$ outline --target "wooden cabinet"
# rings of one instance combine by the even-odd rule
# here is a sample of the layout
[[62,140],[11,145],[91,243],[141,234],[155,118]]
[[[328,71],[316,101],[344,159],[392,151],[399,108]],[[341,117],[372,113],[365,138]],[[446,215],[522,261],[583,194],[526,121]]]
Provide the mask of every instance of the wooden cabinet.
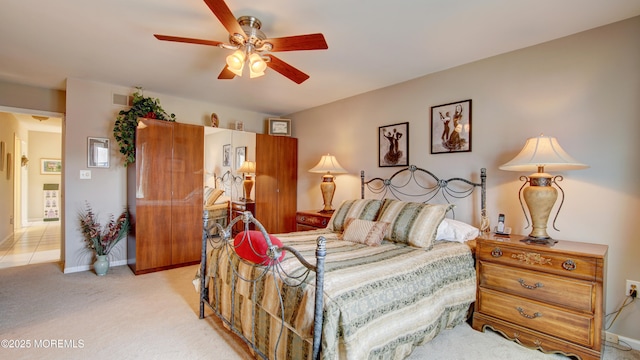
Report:
[[150,119],[140,119],[136,135],[136,162],[128,167],[127,191],[128,203],[131,219],[131,226],[127,244],[128,256],[128,264],[135,274],[140,274],[199,262],[202,236],[204,131],[202,126],[193,125]]
[[297,138],[256,134],[256,178],[255,183],[256,217],[269,233],[283,233],[296,231],[297,185]]
[[607,246],[577,242],[561,241],[552,246],[527,244],[521,241],[525,236],[513,235],[509,238],[486,236],[476,239],[476,264],[478,283],[477,298],[473,320],[473,328],[482,331],[487,327],[500,332],[503,336],[529,347],[547,352],[558,352],[568,355],[576,355],[582,359],[601,359],[602,343],[604,300],[603,294]]
[[305,211],[298,211],[296,215],[297,231],[303,231],[321,229],[326,228],[331,218],[332,213],[322,213],[318,211],[314,210],[309,210]]
[[[256,206],[255,202],[235,201],[231,201],[230,207],[231,205],[230,217],[229,221],[230,221],[238,216],[242,215],[245,211],[249,211],[255,218],[256,210]],[[240,232],[244,231],[244,222],[240,221],[233,225],[232,232],[232,237],[236,235]],[[249,230],[254,230],[255,226],[252,222],[249,225]]]

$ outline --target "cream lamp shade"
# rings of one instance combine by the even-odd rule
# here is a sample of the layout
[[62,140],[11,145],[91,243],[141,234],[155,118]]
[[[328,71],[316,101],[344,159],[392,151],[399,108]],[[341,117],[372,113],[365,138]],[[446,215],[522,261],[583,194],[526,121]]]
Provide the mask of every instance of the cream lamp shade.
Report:
[[244,201],[249,202],[253,201],[250,197],[253,186],[255,182],[253,178],[252,179],[252,174],[255,174],[256,170],[256,163],[251,161],[244,161],[240,168],[237,169],[237,171],[245,174],[245,178],[243,183],[245,194]]
[[335,183],[333,174],[342,174],[347,172],[338,162],[335,156],[328,154],[322,156],[319,162],[316,166],[309,170],[309,172],[316,173],[323,173],[323,181],[320,185],[324,203],[324,208],[319,212],[328,213],[333,212],[332,203],[332,199],[335,192]]
[[[542,135],[528,139],[523,148],[513,159],[499,167],[500,170],[527,172],[532,171],[532,175],[520,177],[525,182],[520,189],[519,198],[522,205],[523,196],[531,215],[532,231],[529,235],[528,242],[553,244],[556,242],[546,233],[547,224],[550,213],[557,199],[557,190],[551,185],[555,184],[562,192],[564,199],[564,192],[557,182],[563,180],[562,176],[552,176],[544,171],[552,171],[575,170],[588,168],[589,166],[579,162],[566,153],[559,144],[556,138]],[[528,182],[530,186],[525,188]],[[556,219],[560,210],[559,207]]]

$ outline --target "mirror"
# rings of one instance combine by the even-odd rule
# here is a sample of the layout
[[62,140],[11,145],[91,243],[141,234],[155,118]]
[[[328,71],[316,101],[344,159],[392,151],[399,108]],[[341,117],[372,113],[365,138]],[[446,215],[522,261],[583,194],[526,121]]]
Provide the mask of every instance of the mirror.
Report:
[[[244,161],[255,161],[255,156],[256,138],[255,133],[210,127],[205,127],[205,138],[204,142],[205,156],[205,185],[211,187],[224,187],[225,194],[233,200],[244,198],[242,182],[243,178],[243,174],[237,171]],[[225,184],[216,184],[214,175],[219,178],[225,175],[227,173]],[[255,188],[248,197],[255,199]],[[233,181],[234,185],[230,185]]]

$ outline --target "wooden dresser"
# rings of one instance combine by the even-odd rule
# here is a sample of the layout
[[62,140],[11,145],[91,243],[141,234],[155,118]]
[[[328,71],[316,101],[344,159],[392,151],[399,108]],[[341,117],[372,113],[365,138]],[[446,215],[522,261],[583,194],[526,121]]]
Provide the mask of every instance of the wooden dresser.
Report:
[[602,352],[602,339],[604,315],[604,282],[606,266],[607,246],[603,245],[566,241],[560,241],[553,246],[527,244],[521,241],[525,236],[498,237],[487,235],[476,239],[476,265],[478,282],[477,297],[472,325],[474,329],[482,331],[486,328],[491,328],[506,337],[528,347],[548,352],[560,352],[566,355],[573,355],[583,359],[600,359]]
[[324,213],[314,210],[308,210],[304,211],[299,211],[296,213],[297,231],[303,231],[321,229],[326,228],[333,213]]
[[[246,201],[239,200],[235,201],[231,201],[230,207],[231,207],[229,223],[235,218],[241,215],[246,211],[249,211],[255,218],[256,210],[256,203],[252,201]],[[232,232],[232,236],[234,236],[243,231],[244,231],[244,222],[240,221],[233,225]],[[250,231],[255,229],[255,225],[250,222],[249,227]]]

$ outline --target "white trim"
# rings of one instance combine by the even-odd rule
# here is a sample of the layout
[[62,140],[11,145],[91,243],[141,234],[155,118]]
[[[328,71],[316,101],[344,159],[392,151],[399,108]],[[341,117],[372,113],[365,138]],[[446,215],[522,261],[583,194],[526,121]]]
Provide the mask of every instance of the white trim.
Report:
[[635,350],[639,350],[640,352],[640,340],[636,339],[634,339],[618,335],[619,343],[622,342],[624,342],[624,344],[628,344],[630,346]]
[[[66,268],[65,267],[63,273],[66,274],[85,271],[88,271],[92,269],[92,265],[83,265],[79,266]],[[127,265],[127,260],[119,260],[117,261],[110,261],[110,267],[120,266],[125,265]]]

